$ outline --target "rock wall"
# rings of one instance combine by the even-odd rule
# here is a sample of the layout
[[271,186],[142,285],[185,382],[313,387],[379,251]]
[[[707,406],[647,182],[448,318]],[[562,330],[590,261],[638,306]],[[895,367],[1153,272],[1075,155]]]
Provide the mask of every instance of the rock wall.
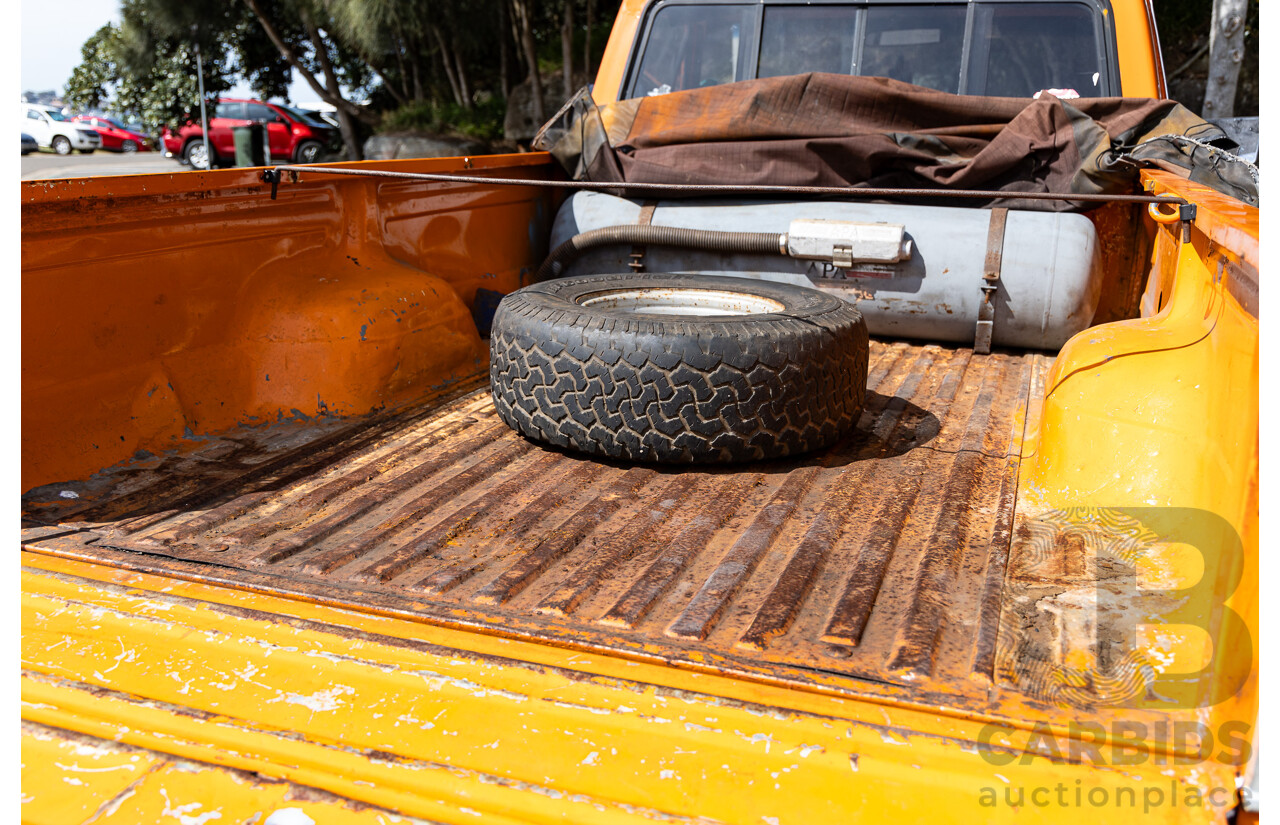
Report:
[[[533,110],[532,79],[528,78],[513,88],[507,102],[507,109],[504,121],[504,136],[506,140],[528,143],[534,137],[545,121],[550,119],[566,101],[563,91],[562,71],[558,70],[541,78],[544,96],[544,121],[535,120]],[[591,82],[584,74],[575,78],[574,91]]]
[[384,160],[404,158],[421,158],[450,157],[487,154],[490,150],[489,146],[482,142],[466,138],[459,138],[443,136],[429,136],[418,134],[381,134],[370,137],[363,145],[364,158],[370,160]]

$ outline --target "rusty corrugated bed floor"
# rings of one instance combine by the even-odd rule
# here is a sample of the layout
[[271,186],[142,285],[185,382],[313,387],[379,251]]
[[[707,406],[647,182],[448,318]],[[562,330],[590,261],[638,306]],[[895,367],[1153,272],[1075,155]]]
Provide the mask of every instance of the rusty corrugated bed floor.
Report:
[[[61,541],[82,556],[109,555],[111,562],[290,592],[512,633],[745,673],[803,675],[907,684],[927,693],[979,695],[991,669],[1026,407],[1048,359],[1035,355],[975,355],[968,349],[872,342],[868,403],[855,435],[827,451],[801,460],[722,468],[660,468],[611,464],[545,449],[518,437],[495,417],[487,389],[478,389],[438,408],[301,431],[309,442],[268,429],[234,434],[184,458],[157,459],[105,473],[110,494],[76,503],[36,490],[23,499],[27,524],[72,524],[83,531]],[[47,527],[26,531],[29,543],[54,534]]]

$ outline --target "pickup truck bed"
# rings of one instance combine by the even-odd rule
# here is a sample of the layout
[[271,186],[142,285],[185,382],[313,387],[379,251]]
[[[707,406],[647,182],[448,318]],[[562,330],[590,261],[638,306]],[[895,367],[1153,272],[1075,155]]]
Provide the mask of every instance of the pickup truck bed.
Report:
[[431,409],[238,430],[189,452],[135,460],[104,471],[68,499],[46,486],[24,497],[27,544],[141,570],[290,594],[397,615],[765,680],[852,687],[856,683],[909,684],[922,695],[979,700],[990,682],[1028,400],[1041,396],[1046,357],[873,341],[867,407],[852,438],[823,453],[796,460],[717,468],[625,466],[549,450],[522,439],[499,421],[481,379]]

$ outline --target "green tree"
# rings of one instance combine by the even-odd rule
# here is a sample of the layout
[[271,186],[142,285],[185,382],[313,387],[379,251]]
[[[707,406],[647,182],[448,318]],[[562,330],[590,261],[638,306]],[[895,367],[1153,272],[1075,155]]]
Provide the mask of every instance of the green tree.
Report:
[[286,0],[121,0],[121,24],[101,28],[82,46],[82,61],[66,85],[70,103],[87,108],[106,105],[139,115],[149,124],[177,126],[200,108],[193,54],[198,43],[203,59],[205,92],[211,99],[243,79],[263,98],[285,97],[293,71],[321,98],[335,107],[350,158],[360,158],[360,132],[377,126],[385,109],[403,109],[407,114],[456,112],[469,131],[490,132],[481,122],[493,118],[521,76],[532,87],[539,119],[555,107],[542,100],[542,77],[562,65],[567,71],[566,90],[589,68],[603,46],[602,34],[617,7],[617,0]]
[[81,63],[74,68],[71,77],[65,85],[64,99],[70,106],[83,109],[94,109],[102,107],[112,96],[112,89],[121,74],[116,63],[120,45],[120,31],[114,24],[106,24],[99,29],[81,46]]
[[[82,47],[82,59],[65,85],[65,100],[73,107],[87,109],[110,107],[137,117],[150,128],[177,127],[199,104],[198,80],[193,70],[194,58],[190,45],[179,41],[153,37],[149,32],[138,30],[132,14],[119,25],[109,24],[96,31]],[[205,62],[205,88],[208,95],[215,96],[231,86],[225,55],[213,54]]]
[[[1153,5],[1169,86],[1169,95],[1194,111],[1201,111],[1209,68],[1210,33],[1212,26],[1213,0],[1161,0]],[[1256,115],[1258,111],[1259,67],[1259,0],[1249,0],[1245,23],[1243,57],[1234,108],[1236,115]]]
[[338,34],[352,45],[382,82],[385,91],[401,106],[426,101],[428,87],[423,83],[431,77],[429,31],[425,4],[403,0],[331,0],[326,5],[331,14]]
[[[193,34],[189,21],[163,15],[164,10],[146,0],[123,0],[120,23],[103,26],[82,45],[82,62],[75,67],[65,87],[65,97],[70,105],[81,108],[101,108],[109,102],[116,109],[138,116],[148,127],[168,126],[174,129],[199,109],[199,80],[195,73],[194,49],[198,42],[202,52],[205,93],[211,100],[232,86],[238,77],[247,77],[258,92],[267,96],[281,94],[288,84],[287,66],[283,71],[260,58],[260,45],[251,36],[255,29],[246,27],[246,20],[227,17],[216,28],[210,25],[198,26]],[[254,55],[250,47],[259,48],[259,55]]]
[[[352,157],[359,158],[360,142],[350,120],[353,115],[373,125],[378,117],[343,98],[343,87],[367,94],[371,73],[362,60],[323,38],[308,6],[271,0],[122,0],[120,25],[100,28],[82,47],[82,59],[67,84],[68,101],[78,107],[97,107],[110,98],[116,108],[138,114],[149,124],[177,126],[199,110],[199,80],[194,71],[196,45],[201,49],[205,93],[210,103],[242,78],[263,98],[286,97],[292,69],[297,69],[315,88],[317,74],[325,77],[322,98],[338,106],[344,123],[343,136]],[[259,15],[269,13],[266,24]]]
[[[342,87],[357,88],[369,85],[371,69],[358,53],[331,34],[336,30],[325,4],[303,0],[244,0],[264,33],[282,57],[301,77],[321,99],[335,107],[350,159],[360,159],[362,155],[355,122],[360,121],[370,126],[378,124],[378,114],[347,99]],[[149,0],[153,2],[180,5],[186,0]]]

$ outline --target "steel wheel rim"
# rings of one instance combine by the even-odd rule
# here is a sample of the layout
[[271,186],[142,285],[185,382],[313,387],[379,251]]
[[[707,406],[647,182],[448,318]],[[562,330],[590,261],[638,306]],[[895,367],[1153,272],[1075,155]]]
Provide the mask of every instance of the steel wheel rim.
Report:
[[666,287],[655,288],[614,289],[585,295],[578,300],[580,306],[611,310],[627,313],[691,317],[728,316],[744,316],[779,312],[785,308],[782,303],[766,297],[725,290]]

